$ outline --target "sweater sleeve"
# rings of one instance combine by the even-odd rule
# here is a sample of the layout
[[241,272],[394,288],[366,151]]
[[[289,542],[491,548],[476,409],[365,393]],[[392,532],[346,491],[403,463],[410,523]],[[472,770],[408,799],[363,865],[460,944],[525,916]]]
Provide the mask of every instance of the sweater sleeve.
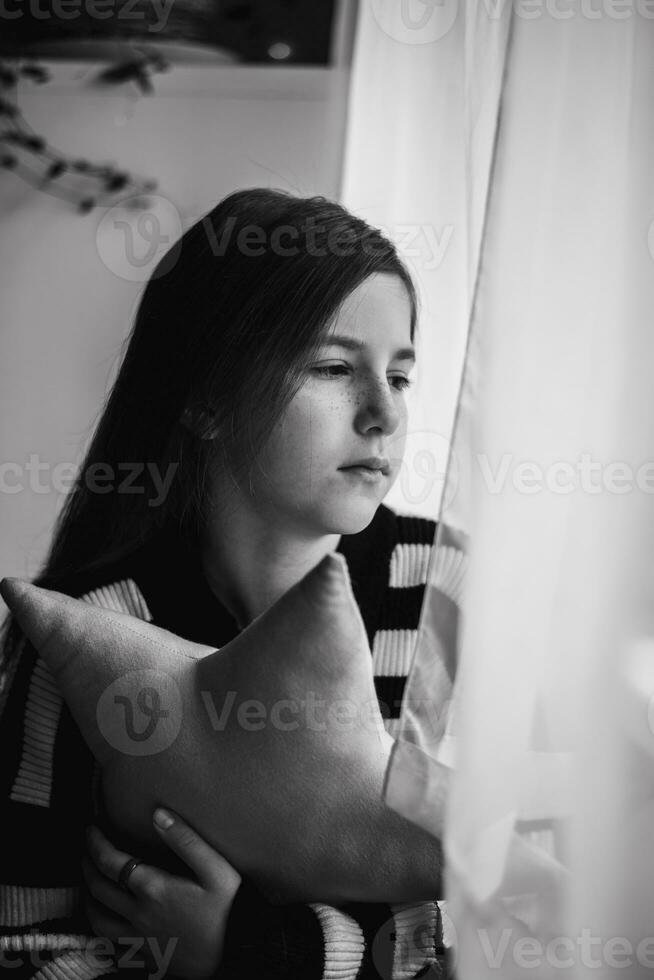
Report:
[[440,909],[436,901],[397,905],[377,903],[351,903],[340,908],[319,903],[279,907],[269,905],[250,883],[244,882],[236,896],[228,921],[223,959],[217,980],[243,980],[255,976],[262,980],[399,980],[422,977],[436,980],[445,976]]
[[4,834],[0,865],[0,968],[9,970],[15,980],[88,980],[122,974],[129,967],[132,980],[145,976],[145,958],[136,950],[131,951],[94,935],[83,909],[81,862],[84,825],[92,820],[97,771],[91,756],[58,693],[54,681],[33,648],[16,629],[2,650],[0,719],[0,823]]

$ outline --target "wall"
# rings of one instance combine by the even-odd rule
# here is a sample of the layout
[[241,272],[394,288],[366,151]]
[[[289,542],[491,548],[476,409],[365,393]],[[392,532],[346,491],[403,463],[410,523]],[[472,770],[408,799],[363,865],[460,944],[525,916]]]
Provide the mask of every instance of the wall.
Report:
[[[82,216],[68,203],[27,186],[16,174],[0,171],[0,575],[34,576],[47,549],[54,520],[112,380],[145,278],[166,244],[228,192],[254,185],[275,186],[303,194],[338,195],[348,79],[346,69],[179,66],[155,79],[155,94],[140,98],[131,83],[107,90],[90,84],[99,66],[87,63],[50,62],[54,80],[44,87],[22,86],[18,99],[31,126],[64,152],[117,165],[160,181],[146,224],[138,225],[138,212],[98,209]],[[135,259],[126,258],[126,239],[131,233]],[[127,221],[131,231],[116,222]]]

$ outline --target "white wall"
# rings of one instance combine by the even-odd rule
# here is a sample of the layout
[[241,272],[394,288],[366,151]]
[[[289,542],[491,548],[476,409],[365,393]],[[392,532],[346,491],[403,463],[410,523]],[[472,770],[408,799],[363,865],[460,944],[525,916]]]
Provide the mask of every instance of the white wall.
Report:
[[[55,465],[79,461],[114,373],[147,272],[166,248],[163,243],[143,269],[126,260],[125,234],[113,220],[130,220],[135,254],[143,256],[148,245],[137,224],[138,212],[98,210],[80,216],[71,204],[27,186],[16,174],[1,171],[0,182],[0,575],[34,576],[49,544],[53,522],[66,493],[52,485],[68,479]],[[63,152],[117,165],[159,180],[158,198],[150,209],[161,234],[172,239],[231,190],[251,186],[277,186],[302,194],[338,196],[348,80],[346,69],[215,67],[180,66],[155,78],[155,95],[138,98],[131,84],[103,91],[88,84],[98,65],[52,61],[53,81],[44,87],[23,85],[18,101],[32,127]],[[38,474],[27,470],[31,454],[51,469]]]

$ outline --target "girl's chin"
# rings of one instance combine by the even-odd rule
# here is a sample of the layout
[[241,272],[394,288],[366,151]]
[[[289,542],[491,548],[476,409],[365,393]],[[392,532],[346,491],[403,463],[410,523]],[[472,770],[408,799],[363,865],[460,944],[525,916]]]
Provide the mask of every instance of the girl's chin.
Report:
[[366,528],[371,522],[382,501],[371,499],[353,501],[346,498],[341,499],[336,505],[331,513],[323,515],[323,526],[330,528],[325,533],[346,535],[358,533]]

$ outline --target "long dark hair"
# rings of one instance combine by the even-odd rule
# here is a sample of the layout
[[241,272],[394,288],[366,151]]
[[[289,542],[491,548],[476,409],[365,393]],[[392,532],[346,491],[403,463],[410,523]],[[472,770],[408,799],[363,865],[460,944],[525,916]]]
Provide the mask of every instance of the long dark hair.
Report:
[[[300,198],[282,191],[257,188],[232,193],[187,231],[160,261],[144,290],[120,370],[110,393],[73,488],[57,519],[50,549],[35,584],[64,591],[72,576],[99,570],[137,550],[160,529],[172,527],[191,541],[200,533],[209,455],[219,444],[236,479],[241,479],[301,383],[303,372],[345,298],[372,273],[395,273],[406,286],[411,306],[411,335],[416,327],[417,301],[412,279],[393,245],[381,232],[325,197]],[[154,470],[160,476],[173,472],[169,492],[153,507],[159,493],[150,476]],[[132,465],[130,486],[120,493],[119,482]],[[217,442],[202,438],[209,426],[217,428]],[[13,648],[9,616],[6,654]],[[97,477],[105,474],[102,492],[98,492]],[[106,480],[113,473],[114,486],[108,490]]]

